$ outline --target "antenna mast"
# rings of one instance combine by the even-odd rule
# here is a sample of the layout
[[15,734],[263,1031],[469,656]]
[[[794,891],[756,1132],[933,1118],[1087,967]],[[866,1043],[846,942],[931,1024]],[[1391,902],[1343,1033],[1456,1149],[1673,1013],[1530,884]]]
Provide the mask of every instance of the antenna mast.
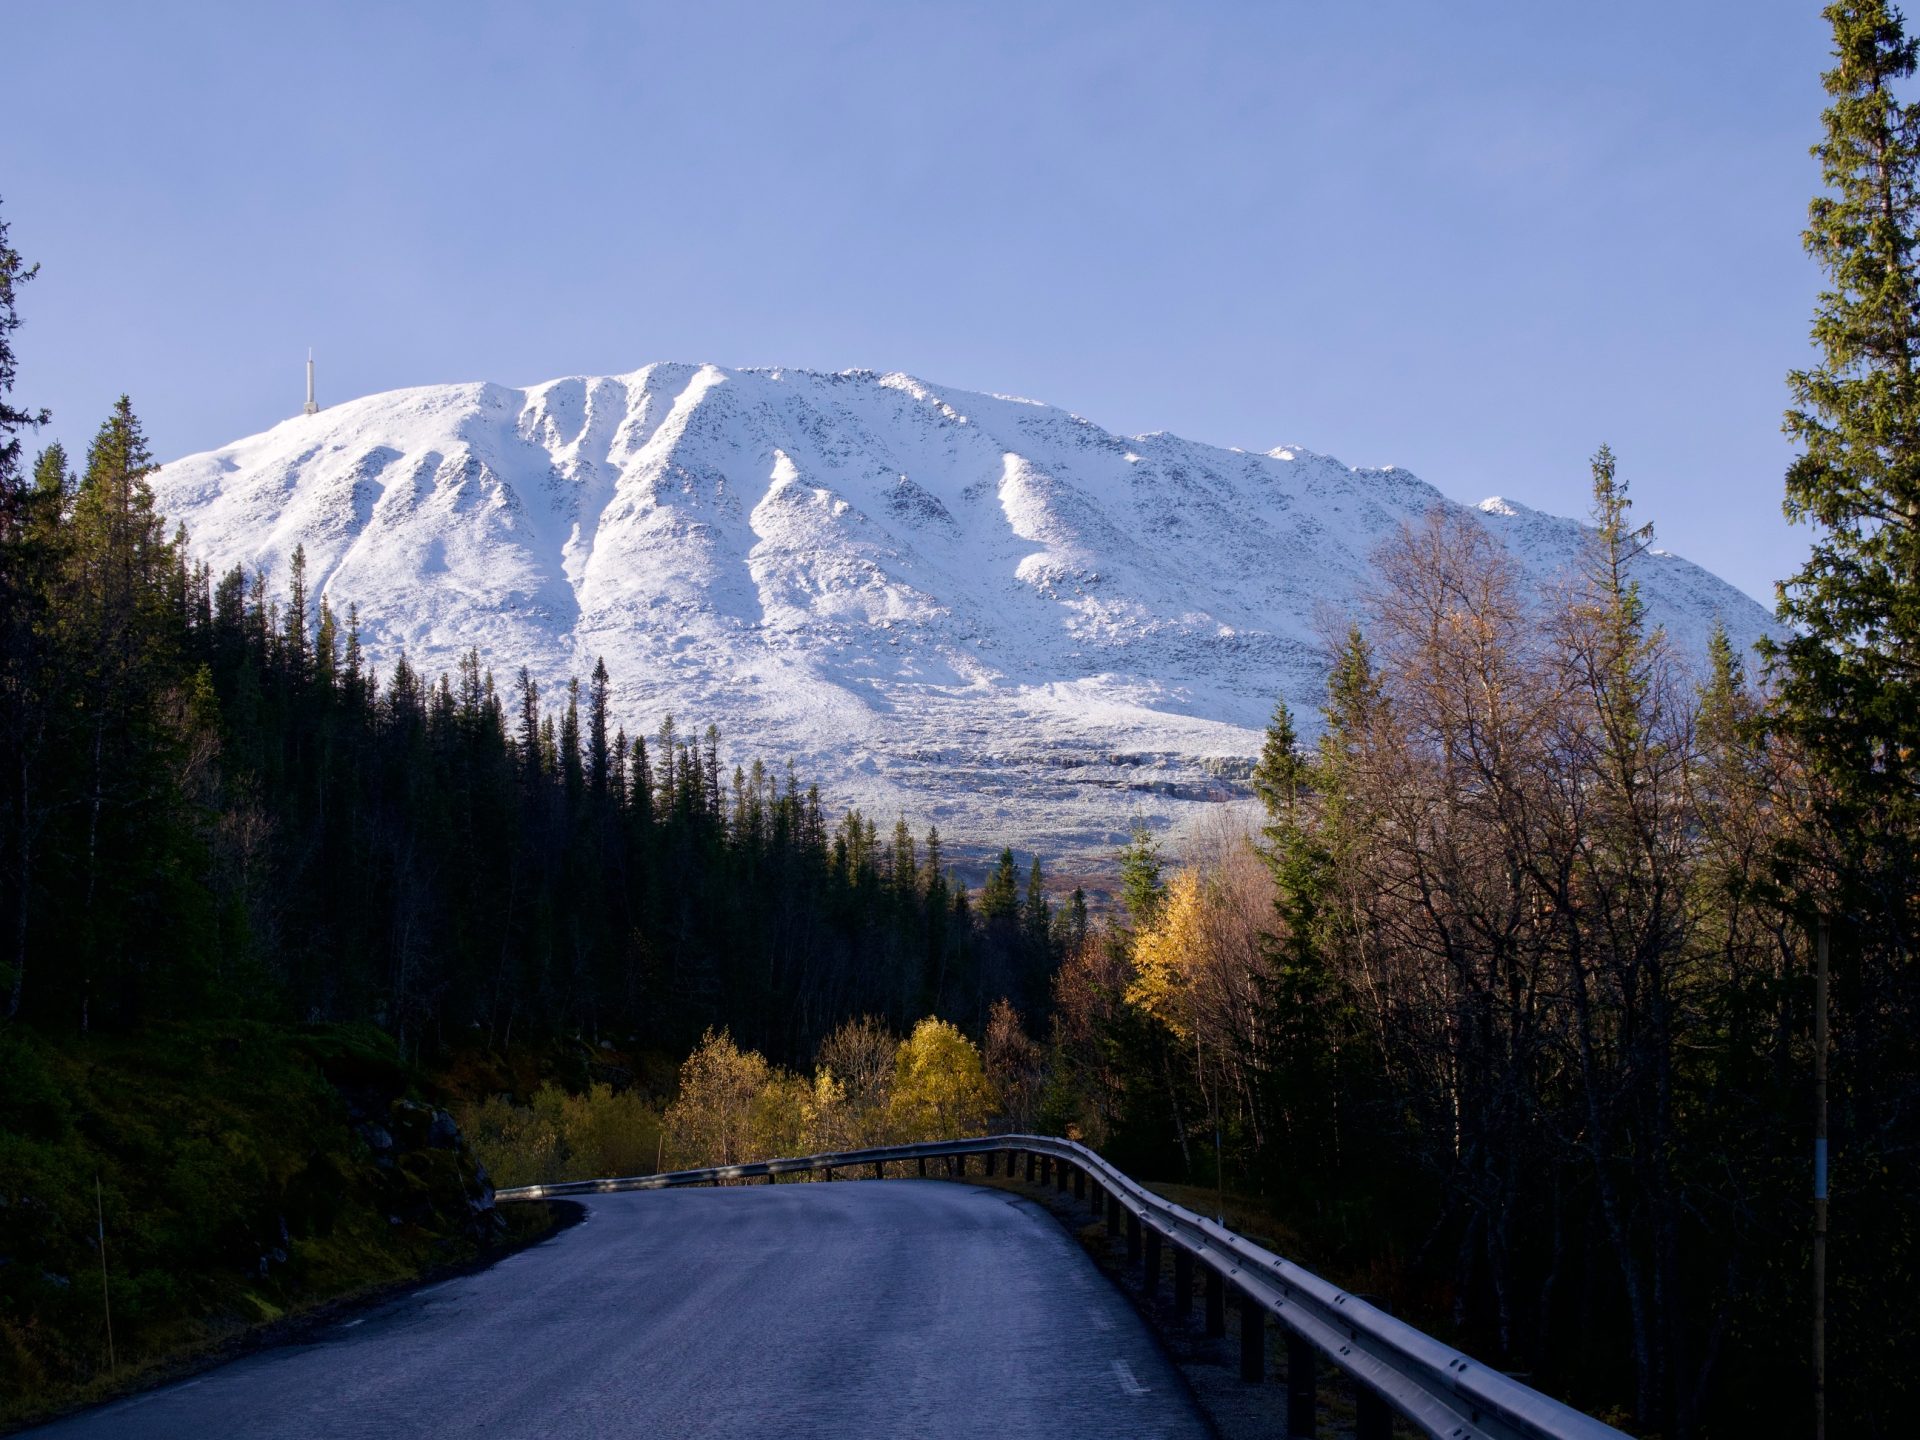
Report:
[[319,408],[315,399],[315,384],[313,355],[310,347],[306,365],[306,398],[303,413],[307,415],[317,414]]

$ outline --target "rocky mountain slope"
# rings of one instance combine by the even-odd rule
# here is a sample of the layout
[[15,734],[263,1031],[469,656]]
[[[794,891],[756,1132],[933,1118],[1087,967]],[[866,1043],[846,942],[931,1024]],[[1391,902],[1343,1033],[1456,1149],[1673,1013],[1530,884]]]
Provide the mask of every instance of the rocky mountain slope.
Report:
[[[1052,857],[1108,851],[1135,818],[1176,825],[1237,794],[1277,694],[1311,726],[1323,694],[1323,634],[1343,627],[1374,548],[1402,523],[1450,501],[1403,469],[1355,469],[1295,446],[1254,454],[1158,434],[1122,437],[1048,404],[941,388],[908,376],[654,364],[626,376],[566,378],[522,389],[483,383],[416,388],[356,399],[163,468],[154,479],[161,505],[215,566],[263,567],[281,585],[294,546],[305,545],[311,582],[338,610],[358,601],[370,650],[383,667],[401,653],[432,674],[474,645],[504,685],[525,662],[550,696],[605,656],[623,724],[650,732],[668,711],[682,728],[718,724],[727,759],[795,760],[833,802],[940,828],[960,844],[1016,843]],[[1689,561],[1655,551],[1639,562],[1651,613],[1688,652],[1699,654],[1716,618],[1745,646],[1771,624],[1765,609]],[[1542,583],[1567,570],[1581,542],[1578,524],[1493,499],[1474,512]]]

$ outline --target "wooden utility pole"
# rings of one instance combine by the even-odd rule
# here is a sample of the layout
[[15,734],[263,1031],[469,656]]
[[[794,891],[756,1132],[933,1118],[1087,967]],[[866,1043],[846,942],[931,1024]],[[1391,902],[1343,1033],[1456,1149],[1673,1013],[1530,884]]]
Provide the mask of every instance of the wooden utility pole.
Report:
[[1824,918],[1818,924],[1816,943],[1814,1048],[1815,1123],[1814,1154],[1813,1320],[1814,1440],[1826,1440],[1826,1254],[1828,1219],[1828,1035],[1829,925]]

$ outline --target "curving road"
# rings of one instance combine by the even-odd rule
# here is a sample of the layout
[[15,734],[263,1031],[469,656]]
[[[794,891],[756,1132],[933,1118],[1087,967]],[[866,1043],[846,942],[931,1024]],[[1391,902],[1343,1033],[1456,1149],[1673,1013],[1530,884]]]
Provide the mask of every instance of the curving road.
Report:
[[591,1198],[585,1222],[485,1270],[412,1293],[302,1342],[243,1358],[191,1380],[28,1432],[49,1440],[364,1437],[600,1437],[928,1435],[1201,1437],[1209,1433],[1180,1378],[1134,1311],[1048,1213],[1004,1191],[928,1179],[626,1193]]

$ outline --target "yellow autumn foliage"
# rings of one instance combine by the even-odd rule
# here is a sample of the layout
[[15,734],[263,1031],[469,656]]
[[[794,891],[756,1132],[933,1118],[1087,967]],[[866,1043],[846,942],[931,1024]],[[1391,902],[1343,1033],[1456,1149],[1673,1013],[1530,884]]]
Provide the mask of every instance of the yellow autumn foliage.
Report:
[[773,1078],[772,1066],[758,1052],[740,1050],[727,1031],[708,1031],[680,1069],[679,1093],[664,1114],[668,1165],[683,1167],[733,1164],[766,1157],[759,1132],[766,1129],[771,1118],[763,1096]]
[[930,1018],[919,1021],[910,1037],[899,1045],[888,1112],[893,1143],[972,1136],[983,1133],[987,1122],[999,1106],[977,1048],[952,1023]]
[[923,1019],[908,1039],[897,1042],[877,1020],[860,1019],[844,1026],[822,1046],[820,1062],[811,1078],[771,1064],[757,1052],[741,1049],[727,1032],[708,1032],[681,1068],[679,1092],[662,1117],[666,1162],[676,1168],[691,1168],[918,1140],[978,1135],[1001,1106],[976,1047],[952,1023]]
[[1184,1042],[1194,1034],[1196,963],[1206,950],[1206,917],[1202,879],[1194,870],[1180,870],[1170,881],[1156,921],[1136,933],[1130,952],[1134,974],[1123,995],[1128,1004],[1156,1018]]

